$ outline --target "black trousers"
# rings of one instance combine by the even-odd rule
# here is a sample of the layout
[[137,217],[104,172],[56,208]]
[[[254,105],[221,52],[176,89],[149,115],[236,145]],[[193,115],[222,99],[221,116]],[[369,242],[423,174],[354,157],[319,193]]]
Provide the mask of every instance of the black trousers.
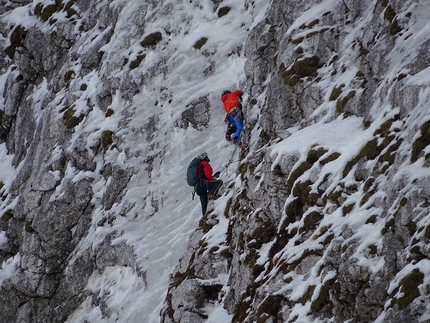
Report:
[[215,180],[213,181],[204,181],[202,184],[198,184],[195,189],[196,194],[200,197],[200,200],[202,208],[202,214],[205,215],[207,211],[207,207],[209,199],[208,195],[215,195],[217,194],[220,187],[222,186],[223,182],[222,180]]

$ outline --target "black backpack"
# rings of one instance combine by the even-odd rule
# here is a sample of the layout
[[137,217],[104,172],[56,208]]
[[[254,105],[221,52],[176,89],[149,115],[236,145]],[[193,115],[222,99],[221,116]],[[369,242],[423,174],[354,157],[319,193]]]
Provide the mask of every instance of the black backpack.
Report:
[[190,163],[187,169],[187,174],[186,178],[187,180],[187,184],[191,186],[195,186],[197,183],[199,179],[198,176],[198,168],[200,164],[201,160],[200,159],[196,157]]

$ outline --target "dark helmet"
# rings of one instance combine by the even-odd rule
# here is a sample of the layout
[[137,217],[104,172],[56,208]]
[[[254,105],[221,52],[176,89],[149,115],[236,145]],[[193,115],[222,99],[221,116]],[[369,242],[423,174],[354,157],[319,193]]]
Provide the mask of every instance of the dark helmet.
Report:
[[223,95],[227,94],[232,92],[228,90],[223,90],[222,92],[222,96],[225,96]]

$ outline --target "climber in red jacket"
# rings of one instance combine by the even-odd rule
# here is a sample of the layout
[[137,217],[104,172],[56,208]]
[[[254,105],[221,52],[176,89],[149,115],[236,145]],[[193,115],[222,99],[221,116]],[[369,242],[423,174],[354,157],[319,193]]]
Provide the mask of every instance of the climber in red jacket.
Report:
[[224,90],[221,96],[221,100],[223,103],[224,109],[226,112],[226,116],[224,122],[228,123],[225,137],[227,141],[232,140],[236,145],[243,128],[243,122],[242,107],[241,102],[243,94],[241,90],[236,90],[232,92],[228,90]]
[[196,157],[201,160],[197,170],[198,181],[195,187],[195,192],[200,198],[202,209],[202,214],[205,215],[207,211],[208,199],[216,199],[220,197],[218,193],[219,188],[223,185],[223,181],[216,178],[220,176],[220,173],[218,172],[213,175],[213,170],[211,165],[209,164],[210,160],[206,152],[203,152]]
[[224,108],[227,114],[228,114],[235,109],[240,109],[242,108],[241,104],[242,96],[243,94],[241,90],[236,90],[232,92],[228,90],[224,90],[222,93],[221,100],[223,102]]

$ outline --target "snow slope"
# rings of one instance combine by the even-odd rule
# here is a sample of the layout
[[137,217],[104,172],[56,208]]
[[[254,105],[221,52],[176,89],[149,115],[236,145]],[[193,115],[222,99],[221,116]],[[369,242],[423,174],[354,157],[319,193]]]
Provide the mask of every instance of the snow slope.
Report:
[[[108,34],[113,33],[107,44],[102,47],[103,57],[100,68],[81,74],[84,67],[79,59],[65,65],[64,70],[73,69],[77,75],[71,82],[72,93],[60,91],[46,103],[52,83],[49,78],[40,83],[29,99],[40,103],[33,106],[34,115],[40,122],[48,112],[56,113],[60,121],[67,101],[72,97],[76,116],[85,114],[68,143],[51,152],[50,160],[55,160],[61,151],[73,153],[75,148],[83,145],[90,155],[94,155],[97,165],[94,171],[80,171],[72,167],[67,168],[65,178],[77,182],[83,178],[90,178],[94,196],[92,202],[96,205],[89,232],[79,244],[70,262],[74,261],[89,247],[95,249],[109,234],[114,234],[113,244],[125,243],[133,248],[140,273],[126,266],[112,266],[91,275],[86,288],[104,300],[110,312],[108,318],[89,296],[66,322],[158,322],[171,275],[186,249],[189,237],[201,218],[200,203],[191,199],[191,190],[185,183],[185,170],[192,158],[202,151],[207,151],[215,171],[226,164],[234,148],[224,140],[224,114],[220,99],[221,90],[240,88],[246,80],[244,68],[246,59],[243,48],[249,32],[257,23],[263,20],[270,1],[253,1],[226,0],[220,5],[232,7],[228,15],[219,18],[211,1],[150,1],[102,0],[92,2],[95,11],[108,7],[119,12],[115,25],[98,20],[95,28],[82,32],[77,28],[69,32],[77,39],[72,51],[78,56],[93,55],[92,49]],[[327,150],[327,156],[334,152],[341,152],[341,157],[318,170],[321,180],[326,174],[331,176],[333,184],[327,191],[334,190],[345,166],[373,136],[375,130],[390,116],[400,111],[383,101],[373,106],[374,124],[366,130],[360,117],[334,117],[334,103],[329,100],[330,90],[339,84],[346,84],[345,93],[356,70],[352,68],[333,84],[323,78],[325,100],[312,117],[326,115],[316,123],[304,128],[283,129],[292,135],[269,146],[273,170],[283,157],[296,154],[305,161],[310,147],[322,147]],[[338,236],[346,225],[353,230],[358,247],[354,255],[360,264],[376,272],[382,269],[383,259],[370,256],[365,249],[370,245],[381,246],[381,229],[385,223],[367,224],[368,217],[383,212],[369,205],[386,193],[374,194],[370,202],[354,208],[354,216],[344,217],[339,207],[333,214],[329,208],[322,211],[330,216],[322,220],[320,226],[328,227]],[[430,28],[425,18],[429,16],[429,6],[423,1],[410,7],[416,21],[388,56],[391,74],[385,76],[386,81],[395,78],[402,71],[407,72],[409,57],[414,58],[422,43],[420,39]],[[206,127],[182,129],[175,124],[190,102],[207,95],[210,103],[210,121]],[[106,210],[103,200],[112,180],[101,175],[101,171],[108,163],[132,172],[132,176],[118,202]],[[9,11],[1,16],[2,22],[9,25],[25,24],[26,28],[36,27],[46,32],[53,32],[57,26],[35,19],[31,14],[37,3],[48,5],[52,1],[42,0]],[[423,86],[419,105],[403,126],[407,135],[407,127],[416,127],[429,118],[427,113],[429,80],[427,68],[406,80],[406,85]],[[317,292],[334,274],[328,271],[323,282],[317,272],[322,263],[317,263],[310,277],[292,276],[291,283],[282,286],[279,292],[289,291],[292,300],[298,300],[310,285],[315,285]],[[0,182],[5,183],[1,192],[8,192],[20,165],[12,165],[13,156],[7,154],[6,143],[0,144]],[[296,260],[308,249],[322,249],[321,242],[326,236],[322,235],[307,245],[295,245],[294,238],[275,256],[288,263]],[[326,0],[305,12],[289,28],[288,33],[298,38],[297,28],[319,16],[321,12],[338,4],[336,0]],[[99,106],[87,107],[88,100],[97,101],[97,96],[108,86],[117,89],[110,106],[114,113],[109,119]],[[413,165],[406,163],[399,170],[398,177],[418,178],[430,175],[422,160]],[[103,155],[92,152],[92,148],[105,131],[112,131],[117,149],[108,150]],[[210,244],[220,244],[226,232],[227,220],[221,216],[222,221],[205,237]],[[428,276],[428,261],[408,265],[397,276],[389,291],[394,291],[404,276],[417,266]],[[226,322],[232,318],[222,307],[207,308],[209,322]],[[20,259],[19,254],[1,265],[0,284],[12,276],[14,266]],[[161,31],[163,38],[154,48],[142,48],[141,42],[148,34]],[[225,195],[211,205],[220,214],[232,193],[226,184],[220,191]],[[293,308],[291,317],[299,317],[306,323],[309,309],[307,304]],[[349,30],[351,40],[364,34],[363,27],[369,21],[365,19]],[[234,182],[237,188],[241,184],[234,173],[236,162],[222,178],[226,182]],[[344,47],[346,66],[359,55],[356,49]],[[365,193],[361,191],[348,197],[348,203],[359,205]],[[267,262],[270,244],[261,248],[258,263]],[[131,69],[123,61],[132,62],[143,53],[145,57],[136,69]],[[8,199],[1,202],[0,210],[12,209],[17,200]],[[2,70],[0,85],[4,85],[11,70]],[[192,47],[205,36],[207,41],[200,50]],[[54,15],[58,22],[67,22],[63,11]],[[421,228],[429,224],[424,213],[420,213]],[[7,242],[6,232],[0,232],[0,246]],[[256,119],[260,111],[255,107],[248,114]],[[251,138],[250,159],[257,141]],[[61,198],[60,187],[52,199]],[[307,180],[311,173],[305,173],[301,181]],[[276,267],[266,277],[275,276]],[[1,38],[1,42],[7,45],[9,39]],[[82,82],[89,86],[80,91]],[[107,219],[110,225],[99,225]],[[292,224],[287,230],[293,230],[297,224]],[[411,55],[401,55],[406,49]],[[79,12],[78,3],[72,6]],[[245,94],[245,108],[249,96]]]
[[[102,160],[97,156],[97,169],[93,172],[83,172],[69,167],[65,176],[75,182],[84,177],[93,178],[94,203],[98,206],[93,215],[91,229],[74,254],[75,259],[89,246],[96,247],[109,233],[116,232],[114,243],[125,242],[134,248],[139,267],[145,274],[145,280],[129,267],[114,266],[101,273],[94,272],[86,287],[104,299],[112,314],[109,318],[103,317],[99,307],[93,307],[90,297],[69,318],[69,322],[158,322],[160,309],[167,290],[169,277],[186,248],[189,235],[195,228],[201,216],[199,199],[191,200],[191,188],[186,185],[185,170],[192,158],[202,151],[208,151],[214,170],[219,169],[226,164],[234,148],[224,141],[224,114],[220,98],[222,89],[237,89],[245,78],[243,46],[249,29],[263,17],[267,3],[249,4],[234,0],[224,1],[222,5],[231,7],[231,11],[227,16],[219,18],[212,2],[178,1],[147,2],[118,0],[112,1],[103,0],[94,2],[95,8],[114,7],[120,11],[117,24],[103,29],[103,22],[99,22],[100,27],[81,34],[74,30],[77,40],[73,51],[81,55],[87,55],[103,35],[113,30],[113,36],[103,48],[105,58],[101,68],[74,79],[71,86],[81,83],[89,85],[86,90],[73,92],[75,115],[86,113],[86,117],[76,128],[68,146],[58,147],[58,151],[64,150],[71,153],[83,138],[88,152],[104,131],[109,130],[115,132],[115,143],[120,148],[107,151]],[[125,169],[133,169],[134,173],[120,201],[107,211],[101,202],[109,184],[99,173],[103,166],[110,163]],[[207,94],[209,98],[211,119],[207,127],[183,129],[173,126],[191,101]],[[86,102],[100,93],[106,80],[113,83],[132,79],[137,85],[137,93],[131,97],[123,98],[129,89],[120,84],[111,106],[115,114],[109,118],[96,105],[90,113]],[[20,23],[24,15],[27,29],[35,26],[48,32],[56,28],[33,17],[30,13],[36,3],[47,5],[52,3],[48,0],[35,2],[5,13],[0,19],[12,26]],[[140,43],[144,36],[157,31],[163,32],[163,40],[156,48],[149,50],[138,68],[132,70],[118,63],[126,57],[131,62],[142,50]],[[0,178],[6,193],[14,178],[14,169],[11,165],[12,156],[7,155],[6,143],[0,145],[1,153]],[[60,91],[50,105],[61,119],[67,93]],[[31,96],[34,101],[42,101],[48,94],[49,80],[45,80]],[[153,116],[160,121],[151,134],[144,131],[144,127]],[[3,264],[0,277],[4,280],[11,275],[10,268],[14,261]],[[232,164],[222,179],[226,181],[233,177],[236,164]],[[45,106],[36,106],[33,113],[41,119],[46,111]],[[203,36],[209,39],[200,50],[192,47]],[[116,217],[110,226],[99,226],[99,221],[111,217]],[[82,67],[79,60],[71,66],[78,76]],[[0,208],[11,208],[11,201],[4,201]],[[152,158],[154,170],[148,170],[147,162]],[[0,84],[6,83],[7,73],[3,72]],[[63,12],[54,15],[60,21],[65,17]],[[203,74],[209,66],[212,71],[208,77]],[[0,244],[6,239],[5,232],[1,232]],[[52,152],[52,159],[56,159],[56,152]],[[79,7],[75,3],[74,7],[79,13]]]

